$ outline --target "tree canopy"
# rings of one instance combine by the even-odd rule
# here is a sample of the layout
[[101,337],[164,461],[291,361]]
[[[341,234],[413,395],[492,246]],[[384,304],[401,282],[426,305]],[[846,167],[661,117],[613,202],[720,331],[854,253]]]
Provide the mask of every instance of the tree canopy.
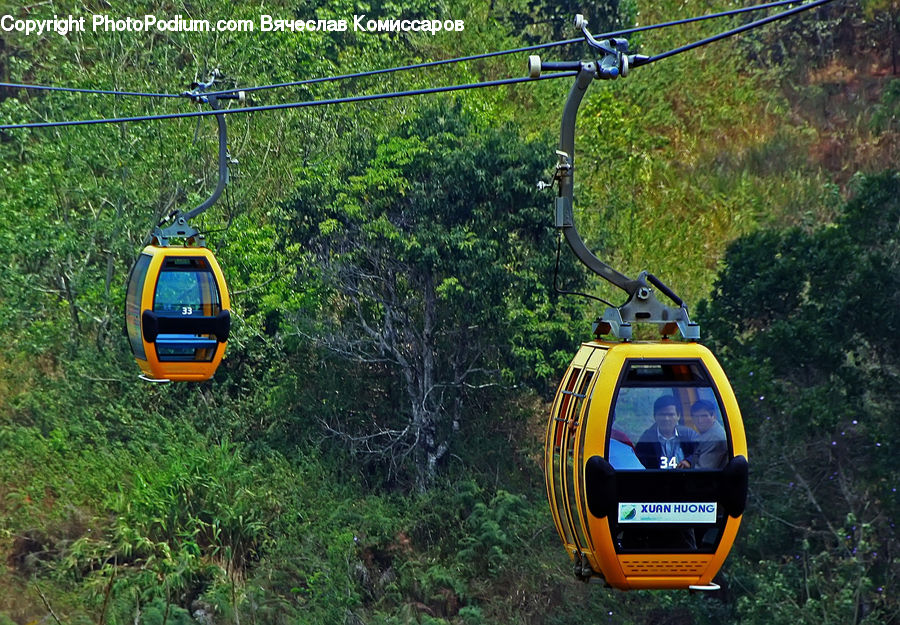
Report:
[[373,423],[358,431],[348,431],[346,423],[328,425],[367,452],[388,458],[392,464],[410,456],[416,488],[423,490],[434,481],[437,462],[444,460],[464,418],[490,419],[490,404],[478,399],[485,388],[536,383],[568,355],[567,315],[561,316],[552,289],[554,238],[543,216],[547,197],[537,191],[536,182],[544,176],[546,143],[522,141],[512,127],[483,127],[460,106],[436,105],[356,150],[353,159],[337,171],[312,171],[285,209],[285,219],[292,231],[290,237],[303,251],[298,280],[324,279],[331,290],[321,308],[321,343],[342,356],[395,377],[405,399],[386,413],[366,416]]
[[[826,614],[825,622],[885,622],[894,609],[883,593],[896,577],[894,520],[898,513],[897,483],[900,478],[892,452],[898,436],[898,327],[900,236],[900,176],[896,171],[856,180],[854,195],[834,223],[807,231],[799,229],[761,231],[735,241],[728,250],[711,298],[700,314],[731,371],[751,442],[752,487],[749,537],[740,548],[750,561],[766,562],[766,581],[758,580],[757,592],[781,611],[780,618],[813,623]],[[771,616],[758,597],[743,601],[752,622],[763,622]],[[804,587],[793,587],[789,580],[805,578]]]

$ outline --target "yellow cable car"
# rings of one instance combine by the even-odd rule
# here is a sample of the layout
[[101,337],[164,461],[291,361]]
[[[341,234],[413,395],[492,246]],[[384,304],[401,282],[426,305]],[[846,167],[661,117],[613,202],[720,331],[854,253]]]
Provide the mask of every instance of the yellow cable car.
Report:
[[204,247],[158,246],[149,244],[140,254],[131,272],[126,293],[126,328],[132,351],[146,379],[157,381],[202,381],[212,377],[224,354],[230,329],[230,301],[223,273],[212,252]]
[[[593,341],[582,344],[559,386],[547,425],[544,464],[547,494],[555,526],[574,564],[575,576],[584,580],[601,577],[612,587],[623,589],[680,589],[711,590],[719,587],[712,582],[734,542],[746,502],[748,483],[747,445],[737,401],[722,368],[709,350],[698,344],[699,326],[690,319],[686,305],[664,282],[644,271],[634,280],[601,261],[587,247],[574,226],[575,127],[578,107],[593,80],[625,77],[631,68],[647,62],[648,57],[628,54],[628,41],[620,38],[598,41],[591,36],[582,16],[577,16],[576,25],[600,56],[597,60],[543,63],[537,55],[529,59],[529,74],[536,79],[544,69],[573,71],[576,75],[562,115],[556,181],[555,224],[578,259],[589,269],[629,295],[622,305],[609,304],[594,326],[595,337],[612,334],[621,342]],[[631,342],[634,323],[657,324],[664,340],[649,343]],[[656,291],[675,303],[674,307],[657,300]],[[667,339],[679,331],[685,342]]]
[[601,576],[609,585],[621,589],[714,589],[712,582],[734,542],[746,501],[748,468],[746,440],[737,401],[722,368],[708,349],[696,343],[668,341],[645,343],[591,341],[582,345],[569,367],[556,394],[546,432],[545,461],[546,486],[554,523],[581,579]]
[[[154,382],[187,381],[203,381],[212,377],[224,355],[230,330],[230,299],[223,273],[212,252],[204,246],[202,234],[188,223],[213,205],[222,194],[228,181],[227,127],[224,114],[217,112],[218,142],[218,183],[211,195],[201,204],[184,214],[177,210],[158,224],[146,241],[146,246],[131,269],[126,292],[126,331],[133,354],[142,372],[140,378]],[[215,111],[220,109],[219,99],[243,99],[243,92],[204,94],[219,79],[216,71],[208,82],[194,85],[195,89],[187,94],[195,101],[210,104]],[[170,245],[170,239],[183,239],[186,245]]]

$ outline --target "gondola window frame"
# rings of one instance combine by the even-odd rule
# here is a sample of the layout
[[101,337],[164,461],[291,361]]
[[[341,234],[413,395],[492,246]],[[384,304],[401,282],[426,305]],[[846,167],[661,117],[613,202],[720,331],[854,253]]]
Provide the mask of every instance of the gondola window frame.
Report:
[[129,279],[126,297],[126,330],[133,354],[137,358],[143,360],[147,359],[141,325],[141,317],[142,303],[146,279],[153,260],[151,255],[140,253],[132,268],[132,275]]
[[[726,435],[729,462],[735,457],[731,423],[725,403],[711,373],[702,359],[684,358],[685,359],[649,358],[625,358],[622,365],[609,409],[604,450],[605,458],[609,459],[612,431],[617,419],[613,418],[618,405],[620,393],[623,388],[655,388],[659,390],[685,388],[708,389],[714,396]],[[702,379],[681,380],[663,379],[641,381],[627,380],[632,364],[651,365],[695,365],[702,374]],[[697,554],[715,553],[723,537],[728,516],[719,514],[715,524],[717,532],[713,543],[704,545],[703,550],[684,550],[676,548],[661,550],[658,546],[648,550],[626,548],[614,540],[616,554],[627,555],[646,553],[661,553],[668,557]],[[672,473],[672,469],[650,468],[642,469],[617,469],[616,473],[626,473],[652,475],[666,475]],[[701,469],[683,469],[675,471],[685,477],[699,476],[705,473],[716,473],[721,470]],[[610,531],[613,537],[619,533],[619,525],[614,518],[609,518]],[[646,525],[647,529],[672,527],[673,524]]]
[[[612,398],[610,406],[610,411],[606,426],[606,438],[604,446],[604,458],[609,459],[610,455],[610,442],[612,435],[612,430],[616,420],[612,417],[618,404],[619,394],[622,388],[675,388],[682,387],[707,388],[711,390],[714,396],[718,407],[722,425],[726,433],[729,460],[735,458],[731,423],[725,403],[711,373],[701,359],[684,358],[675,360],[671,359],[649,357],[651,358],[626,358],[623,363]],[[705,377],[705,386],[692,381],[666,381],[664,386],[650,381],[638,383],[628,382],[625,378],[634,362],[651,365],[656,364],[670,364],[675,365],[694,364],[698,366]],[[662,469],[643,469],[643,471],[665,471]]]

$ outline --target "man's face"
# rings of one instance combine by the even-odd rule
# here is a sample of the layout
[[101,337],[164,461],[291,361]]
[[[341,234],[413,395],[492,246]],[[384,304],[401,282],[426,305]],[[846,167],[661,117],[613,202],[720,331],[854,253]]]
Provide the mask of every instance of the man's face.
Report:
[[692,418],[697,430],[701,433],[708,431],[716,422],[715,416],[707,410],[699,410],[692,413]]
[[670,437],[674,434],[676,425],[678,420],[678,415],[676,407],[672,404],[661,408],[653,415],[660,432],[663,436]]

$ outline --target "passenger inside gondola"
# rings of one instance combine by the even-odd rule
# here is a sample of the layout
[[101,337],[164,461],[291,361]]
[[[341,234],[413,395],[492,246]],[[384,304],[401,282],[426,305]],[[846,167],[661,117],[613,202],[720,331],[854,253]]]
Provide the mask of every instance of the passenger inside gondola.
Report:
[[692,465],[698,469],[721,469],[728,463],[728,450],[726,433],[723,427],[717,420],[715,407],[713,403],[705,400],[697,400],[691,407],[691,418],[698,433],[697,444]]
[[697,437],[697,433],[689,427],[678,424],[679,418],[678,403],[673,395],[669,394],[656,398],[653,407],[653,416],[654,424],[642,433],[635,447],[637,455],[643,466],[649,469],[691,469],[691,459],[695,452]]
[[611,436],[609,444],[609,463],[616,470],[637,469],[642,469],[644,468],[637,456],[633,444],[625,433],[614,428],[611,432]]

